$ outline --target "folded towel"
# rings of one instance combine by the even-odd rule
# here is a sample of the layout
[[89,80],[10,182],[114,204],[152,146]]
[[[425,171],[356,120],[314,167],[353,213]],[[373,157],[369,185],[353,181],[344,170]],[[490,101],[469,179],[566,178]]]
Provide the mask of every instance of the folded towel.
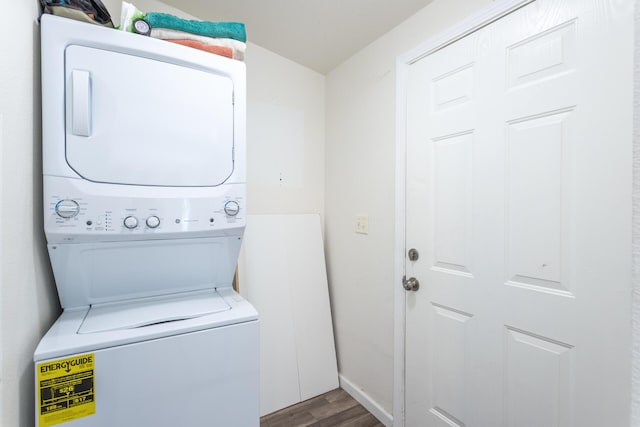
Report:
[[240,41],[228,38],[214,38],[202,36],[181,31],[163,28],[152,28],[150,37],[166,40],[172,40],[176,39],[185,40],[192,40],[201,42],[208,45],[215,46],[229,47],[233,49],[233,59],[244,60],[246,49],[246,43],[240,42]]
[[237,22],[213,22],[190,20],[185,20],[165,13],[149,12],[145,18],[152,28],[167,28],[177,30],[208,37],[229,38],[243,42],[246,42],[246,33],[244,24]]
[[228,47],[214,46],[208,45],[198,41],[191,40],[169,39],[164,41],[166,41],[197,49],[229,58],[233,58],[233,49]]

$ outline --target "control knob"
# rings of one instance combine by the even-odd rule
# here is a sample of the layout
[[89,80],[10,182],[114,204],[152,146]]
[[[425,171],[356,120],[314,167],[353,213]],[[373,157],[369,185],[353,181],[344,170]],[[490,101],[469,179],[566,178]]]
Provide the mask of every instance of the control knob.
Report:
[[146,220],[146,225],[150,228],[157,228],[160,224],[160,220],[158,216],[152,215],[153,216],[149,216]]
[[129,229],[135,229],[138,225],[138,220],[136,217],[132,216],[127,216],[124,220],[124,226]]
[[76,201],[72,200],[64,199],[66,200],[60,200],[55,206],[55,210],[56,214],[62,218],[68,219],[77,216],[80,210],[79,205]]
[[240,208],[240,207],[237,201],[227,201],[224,206],[224,212],[225,212],[227,216],[233,216],[231,217],[238,215]]

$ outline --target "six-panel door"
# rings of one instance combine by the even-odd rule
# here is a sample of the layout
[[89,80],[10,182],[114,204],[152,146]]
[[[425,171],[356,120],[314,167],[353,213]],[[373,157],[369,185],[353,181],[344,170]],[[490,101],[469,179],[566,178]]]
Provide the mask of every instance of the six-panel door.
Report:
[[631,143],[633,2],[582,0],[538,0],[410,66],[407,112],[407,171],[406,248],[417,248],[421,255],[417,261],[406,261],[406,274],[420,280],[420,291],[407,294],[406,379],[406,426],[448,426],[613,427],[629,425],[630,401]]

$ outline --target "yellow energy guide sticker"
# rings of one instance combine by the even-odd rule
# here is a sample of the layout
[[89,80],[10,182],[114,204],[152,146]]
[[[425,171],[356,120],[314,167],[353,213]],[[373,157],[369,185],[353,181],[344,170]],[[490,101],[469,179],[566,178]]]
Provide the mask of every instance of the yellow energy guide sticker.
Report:
[[39,427],[48,427],[91,415],[95,413],[95,394],[94,365],[95,354],[91,353],[64,359],[53,360],[37,364],[37,382],[39,401],[38,407],[39,417]]

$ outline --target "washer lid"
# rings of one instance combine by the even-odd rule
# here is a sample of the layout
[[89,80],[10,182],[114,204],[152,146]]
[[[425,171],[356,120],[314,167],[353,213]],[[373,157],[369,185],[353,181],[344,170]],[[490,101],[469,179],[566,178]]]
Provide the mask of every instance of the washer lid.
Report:
[[77,174],[90,181],[121,184],[153,186],[216,186],[225,182],[234,171],[234,142],[233,81],[227,76],[204,69],[170,63],[131,54],[70,44],[65,50],[66,162]]
[[92,305],[80,327],[78,333],[85,334],[138,328],[163,323],[194,318],[232,309],[214,289],[200,292],[193,292],[185,294],[134,300],[123,302]]

